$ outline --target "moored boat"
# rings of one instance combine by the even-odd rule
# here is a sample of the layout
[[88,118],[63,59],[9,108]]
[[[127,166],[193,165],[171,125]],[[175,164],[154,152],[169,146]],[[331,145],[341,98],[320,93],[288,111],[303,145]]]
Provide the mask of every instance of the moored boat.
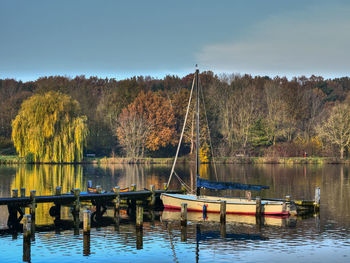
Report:
[[[226,201],[226,214],[234,214],[255,215],[256,211],[257,205],[255,200],[250,200],[243,198],[216,197],[210,196],[183,195],[181,194],[169,194],[165,193],[161,195],[161,199],[165,208],[179,210],[181,209],[181,203],[187,203],[187,210],[194,212],[203,212],[203,210],[208,213],[220,213],[220,206],[222,201]],[[293,208],[289,202],[275,201],[261,200],[261,214],[266,215],[276,215],[280,216],[292,214],[296,214],[296,212]]]
[[262,215],[273,215],[277,216],[296,215],[297,211],[293,202],[289,200],[272,200],[256,198],[256,200],[252,200],[249,198],[222,197],[204,196],[200,194],[200,189],[203,188],[219,190],[229,189],[234,190],[259,191],[270,188],[268,186],[223,182],[214,182],[200,178],[199,171],[200,160],[199,159],[199,98],[199,71],[197,68],[193,81],[183,127],[176,154],[167,185],[169,185],[173,174],[179,179],[182,185],[186,188],[185,184],[174,170],[180,147],[183,136],[188,115],[194,86],[196,86],[196,144],[196,195],[190,194],[171,194],[165,193],[161,194],[161,199],[165,208],[181,210],[181,203],[187,203],[187,211],[211,213],[220,213],[220,206],[222,201],[226,201],[226,213],[231,214],[238,214],[253,215],[257,214]]

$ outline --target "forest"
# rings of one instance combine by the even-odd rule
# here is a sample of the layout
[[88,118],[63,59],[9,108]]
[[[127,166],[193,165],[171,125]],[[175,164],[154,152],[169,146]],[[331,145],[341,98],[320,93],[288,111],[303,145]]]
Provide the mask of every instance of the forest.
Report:
[[[275,78],[235,74],[224,74],[218,75],[208,71],[200,73],[200,84],[201,154],[207,156],[279,156],[283,157],[318,156],[334,156],[342,158],[349,156],[350,134],[350,81],[349,77],[330,79],[326,79],[317,76],[292,78],[280,77]],[[142,157],[170,157],[174,156],[182,128],[193,79],[193,73],[183,77],[167,76],[162,79],[140,76],[121,80],[93,77],[77,76],[73,78],[61,76],[42,77],[35,81],[23,82],[10,79],[0,79],[0,155],[13,155],[23,141],[18,135],[22,128],[22,136],[34,136],[23,131],[23,120],[20,129],[16,116],[22,116],[31,111],[24,108],[24,103],[34,96],[40,101],[40,96],[62,97],[62,103],[51,103],[46,110],[50,111],[54,104],[61,108],[69,104],[69,111],[75,119],[84,135],[83,155]],[[194,112],[195,100],[192,101],[184,136],[184,145],[181,149],[180,155],[192,154],[195,148],[195,117]],[[32,113],[37,118],[48,118],[43,115]],[[29,122],[42,123],[46,121],[37,119]],[[65,116],[66,120],[72,117],[57,114],[52,116]],[[62,160],[62,156],[57,156],[58,160]],[[61,140],[50,140],[57,143]],[[56,150],[52,149],[47,155]]]

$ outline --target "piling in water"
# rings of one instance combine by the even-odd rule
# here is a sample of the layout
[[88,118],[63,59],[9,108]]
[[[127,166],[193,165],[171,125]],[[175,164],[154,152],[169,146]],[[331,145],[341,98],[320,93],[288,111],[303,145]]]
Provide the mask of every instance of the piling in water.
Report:
[[35,224],[35,220],[36,204],[36,192],[35,190],[31,190],[30,193],[30,198],[31,202],[30,207],[30,212],[32,225],[32,229],[34,228]]
[[259,217],[262,215],[262,210],[261,197],[257,196],[259,197],[256,197],[256,216]]
[[150,185],[150,190],[152,194],[151,197],[150,202],[150,206],[153,207],[154,207],[156,202],[155,191],[155,187],[154,185]]
[[187,224],[187,203],[181,203],[181,224],[182,226],[186,226]]
[[30,238],[32,234],[32,220],[31,215],[24,215],[23,222],[23,237],[26,238]]
[[80,206],[80,189],[74,189],[74,194],[75,200],[73,204],[72,212],[74,220],[74,228],[79,231],[79,226],[80,222],[79,218]]
[[91,229],[91,211],[89,210],[85,210],[83,216],[83,231],[85,234],[89,234]]
[[136,227],[138,228],[142,228],[143,226],[143,206],[139,205],[137,205],[136,208]]
[[85,256],[89,256],[91,253],[90,236],[90,234],[84,232],[83,239],[83,255]]
[[315,190],[315,194],[314,205],[314,209],[316,213],[319,210],[320,206],[320,187],[316,187]]
[[226,222],[226,201],[220,201],[220,222],[221,224],[225,224]]

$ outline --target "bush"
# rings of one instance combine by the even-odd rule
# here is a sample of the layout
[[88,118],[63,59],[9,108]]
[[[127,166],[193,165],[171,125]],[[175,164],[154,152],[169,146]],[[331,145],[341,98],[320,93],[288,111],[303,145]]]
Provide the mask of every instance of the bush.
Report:
[[25,157],[26,164],[27,163],[34,163],[35,161],[35,157],[33,153],[29,152]]

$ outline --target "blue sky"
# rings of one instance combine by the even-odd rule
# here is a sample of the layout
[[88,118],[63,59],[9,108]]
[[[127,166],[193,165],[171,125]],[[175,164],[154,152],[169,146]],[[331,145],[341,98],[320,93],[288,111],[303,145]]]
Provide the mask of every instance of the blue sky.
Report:
[[150,75],[156,77],[162,77],[168,74],[186,75],[194,70],[194,65],[198,63],[201,70],[210,70],[216,73],[246,73],[254,75],[284,75],[288,77],[314,74],[328,77],[349,76],[350,54],[350,1],[300,1],[262,0],[178,1],[164,0],[160,1],[70,0],[51,1],[43,0],[30,1],[24,0],[0,0],[0,78],[15,78],[19,80],[34,80],[40,76],[57,75],[75,76],[80,75],[121,78],[137,75]]

